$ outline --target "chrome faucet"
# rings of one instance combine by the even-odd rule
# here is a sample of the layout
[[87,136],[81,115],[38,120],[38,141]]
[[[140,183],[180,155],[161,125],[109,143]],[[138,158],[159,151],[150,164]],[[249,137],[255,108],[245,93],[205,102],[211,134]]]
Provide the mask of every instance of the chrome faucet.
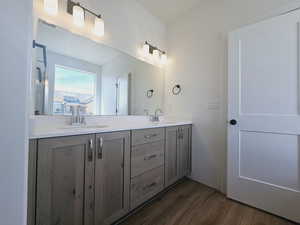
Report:
[[154,115],[150,115],[150,121],[153,122],[159,122],[159,113],[158,115],[159,112],[162,113],[164,112],[162,110],[158,108],[158,109],[155,110],[155,114]]
[[86,125],[86,121],[84,115],[82,115],[80,111],[81,107],[82,106],[71,106],[72,117],[71,118],[71,125],[74,126],[79,126]]

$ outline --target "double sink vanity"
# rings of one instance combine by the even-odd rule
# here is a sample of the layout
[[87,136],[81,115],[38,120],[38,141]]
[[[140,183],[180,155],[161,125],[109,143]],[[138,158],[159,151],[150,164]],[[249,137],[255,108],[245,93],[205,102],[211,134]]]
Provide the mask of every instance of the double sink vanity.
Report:
[[[182,178],[191,172],[191,144],[192,130],[190,121],[158,117],[165,109],[165,71],[163,66],[147,62],[142,56],[130,55],[104,44],[102,39],[84,35],[81,30],[60,22],[59,17],[48,17],[43,10],[43,0],[36,0],[36,15],[34,25],[34,47],[31,90],[31,105],[28,198],[28,225],[106,225],[115,223],[135,211]],[[63,7],[60,11],[61,16],[71,19]]]
[[[190,121],[173,121],[149,122],[146,117],[136,117],[116,117],[112,119],[93,119],[83,127],[62,126],[58,127],[43,124],[44,130],[36,128],[32,131],[30,143],[29,178],[28,225],[67,225],[71,224],[90,225],[97,225],[112,224],[144,204],[174,183],[190,173],[191,169],[191,149],[192,127]],[[105,120],[108,125],[103,125]]]

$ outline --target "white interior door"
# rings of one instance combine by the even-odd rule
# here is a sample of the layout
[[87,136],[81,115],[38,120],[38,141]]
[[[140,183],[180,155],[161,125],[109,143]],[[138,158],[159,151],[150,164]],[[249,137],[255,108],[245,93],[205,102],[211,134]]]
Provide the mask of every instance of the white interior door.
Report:
[[117,79],[117,115],[128,115],[128,95],[129,89],[128,74],[124,74],[126,75],[120,76]]
[[231,33],[229,39],[229,117],[228,134],[228,197],[300,223],[300,127],[299,52],[299,43],[300,11],[295,12],[267,20],[241,29]]

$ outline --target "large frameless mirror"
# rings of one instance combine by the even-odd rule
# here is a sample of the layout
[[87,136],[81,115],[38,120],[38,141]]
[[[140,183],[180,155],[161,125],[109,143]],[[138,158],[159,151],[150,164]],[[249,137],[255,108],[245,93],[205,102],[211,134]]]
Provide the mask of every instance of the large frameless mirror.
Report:
[[164,95],[164,74],[163,69],[144,62],[117,50],[86,38],[72,33],[66,30],[39,20],[34,45],[32,98],[33,114],[38,115],[71,115],[71,108],[78,105],[84,115],[146,115],[155,111],[155,109],[163,107]]

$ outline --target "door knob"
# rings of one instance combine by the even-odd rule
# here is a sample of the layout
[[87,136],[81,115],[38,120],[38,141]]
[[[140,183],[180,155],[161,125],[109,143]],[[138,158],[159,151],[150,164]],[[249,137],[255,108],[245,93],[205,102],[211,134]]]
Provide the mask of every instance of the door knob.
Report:
[[236,125],[237,123],[238,122],[234,119],[233,119],[231,120],[230,121],[230,125]]

